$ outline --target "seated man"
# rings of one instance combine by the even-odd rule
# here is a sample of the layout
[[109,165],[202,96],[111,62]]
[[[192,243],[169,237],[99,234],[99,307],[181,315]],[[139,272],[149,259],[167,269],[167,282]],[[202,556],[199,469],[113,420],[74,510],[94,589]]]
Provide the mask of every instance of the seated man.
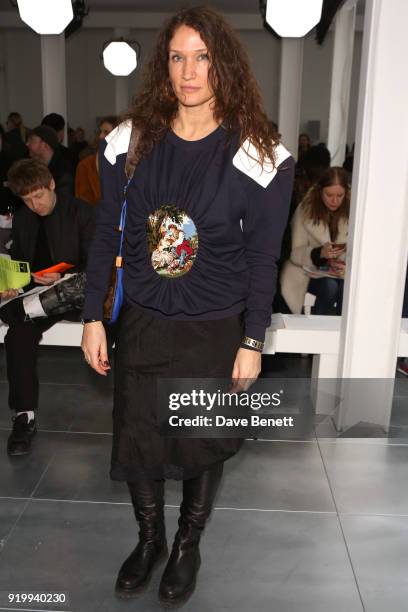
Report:
[[[49,170],[45,164],[35,159],[17,161],[10,169],[8,175],[9,186],[15,194],[21,197],[25,205],[18,210],[13,219],[11,257],[16,260],[29,262],[34,285],[51,285],[62,276],[58,273],[50,273],[38,276],[34,273],[60,263],[65,262],[73,265],[69,273],[82,271],[85,267],[87,252],[93,228],[94,208],[88,204],[69,195],[65,191],[61,194],[55,191],[55,182]],[[63,318],[67,318],[66,313],[44,318],[38,318],[1,316],[9,326],[5,341],[7,372],[9,387],[9,408],[17,414],[13,419],[13,429],[8,441],[8,455],[26,455],[30,450],[31,440],[36,431],[36,413],[38,405],[39,384],[37,374],[37,347],[44,331]],[[4,298],[15,297],[18,292],[14,289],[10,289],[0,294]],[[6,313],[9,302],[0,312]]]

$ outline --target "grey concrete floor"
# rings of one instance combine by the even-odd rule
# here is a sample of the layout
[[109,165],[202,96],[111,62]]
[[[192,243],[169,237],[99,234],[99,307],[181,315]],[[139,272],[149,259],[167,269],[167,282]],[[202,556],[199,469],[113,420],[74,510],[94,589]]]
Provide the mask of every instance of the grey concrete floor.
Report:
[[[353,437],[331,438],[326,435],[330,422],[306,409],[291,437],[267,435],[257,440],[247,440],[241,451],[226,463],[222,483],[201,545],[202,565],[195,594],[183,608],[187,612],[268,612],[406,612],[408,597],[406,574],[408,556],[408,380],[400,378],[396,386],[390,436],[376,438],[364,427],[353,432]],[[30,456],[13,458],[6,456],[6,443],[10,428],[3,348],[0,349],[0,445],[2,456],[0,475],[0,610],[70,610],[78,612],[137,610],[145,612],[160,610],[156,595],[162,569],[158,567],[146,592],[136,599],[122,602],[114,597],[113,587],[119,565],[137,543],[137,530],[125,485],[108,480],[111,437],[111,380],[99,378],[84,365],[79,349],[40,347],[39,364],[41,387],[39,429]],[[295,356],[278,356],[265,358],[265,377],[309,377],[311,360]],[[7,593],[67,593],[70,599],[66,606],[8,604]],[[169,544],[176,529],[181,493],[180,482],[166,481],[166,519]]]

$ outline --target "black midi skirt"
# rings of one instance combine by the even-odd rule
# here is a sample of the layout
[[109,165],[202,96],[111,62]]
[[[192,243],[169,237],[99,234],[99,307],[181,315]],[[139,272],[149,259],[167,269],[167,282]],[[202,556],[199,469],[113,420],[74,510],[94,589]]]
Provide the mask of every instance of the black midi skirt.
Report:
[[180,321],[154,318],[140,309],[132,306],[124,309],[121,315],[116,345],[114,375],[113,441],[110,473],[112,480],[135,482],[141,475],[147,475],[155,479],[167,478],[178,480],[194,478],[217,462],[224,461],[235,454],[245,441],[241,438],[172,438],[160,435],[158,423],[157,382],[159,378],[231,378],[234,361],[243,336],[242,314],[211,321]]

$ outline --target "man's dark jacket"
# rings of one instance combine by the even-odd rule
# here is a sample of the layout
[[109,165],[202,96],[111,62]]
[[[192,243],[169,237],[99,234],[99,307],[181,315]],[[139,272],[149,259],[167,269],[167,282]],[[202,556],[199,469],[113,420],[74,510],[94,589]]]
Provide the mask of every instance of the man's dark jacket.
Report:
[[61,193],[65,193],[68,195],[74,195],[74,179],[72,165],[65,160],[60,146],[54,153],[48,165],[48,168],[55,180],[57,192]]
[[[88,249],[94,226],[94,207],[83,201],[65,194],[57,192],[57,199],[55,207],[51,214],[43,218],[50,252],[53,265],[63,262],[74,264],[75,267],[68,272],[83,271],[85,268]],[[22,205],[13,218],[11,256],[13,260],[26,261],[31,265],[34,258],[40,219],[39,215],[31,211],[26,205]]]

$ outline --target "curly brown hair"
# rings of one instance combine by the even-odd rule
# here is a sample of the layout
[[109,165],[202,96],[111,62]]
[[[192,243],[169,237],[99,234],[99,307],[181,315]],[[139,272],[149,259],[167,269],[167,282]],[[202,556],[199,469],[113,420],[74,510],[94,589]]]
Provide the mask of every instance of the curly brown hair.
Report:
[[262,164],[267,157],[275,164],[274,149],[280,139],[273,124],[269,121],[263,108],[259,87],[252,73],[248,56],[236,33],[220,14],[207,7],[195,7],[181,10],[167,21],[158,35],[157,41],[150,60],[143,71],[142,86],[125,118],[132,120],[134,126],[140,130],[140,137],[133,161],[136,163],[150,152],[156,142],[161,140],[174,121],[178,111],[178,100],[173,91],[169,77],[168,65],[170,41],[178,27],[185,25],[197,31],[207,47],[210,59],[209,76],[209,83],[214,93],[215,101],[213,109],[215,120],[223,124],[227,131],[229,142],[234,130],[240,133],[240,145],[248,138],[256,148]]
[[[301,204],[303,210],[304,218],[312,221],[312,223],[317,225],[321,222],[329,226],[330,233],[332,240],[336,239],[338,232],[338,223],[341,218],[348,220],[349,216],[350,208],[351,189],[348,180],[348,174],[343,168],[334,166],[326,170],[321,177],[308,191]],[[321,193],[322,189],[334,185],[341,185],[345,190],[345,196],[339,208],[334,212],[329,211],[322,200]]]

